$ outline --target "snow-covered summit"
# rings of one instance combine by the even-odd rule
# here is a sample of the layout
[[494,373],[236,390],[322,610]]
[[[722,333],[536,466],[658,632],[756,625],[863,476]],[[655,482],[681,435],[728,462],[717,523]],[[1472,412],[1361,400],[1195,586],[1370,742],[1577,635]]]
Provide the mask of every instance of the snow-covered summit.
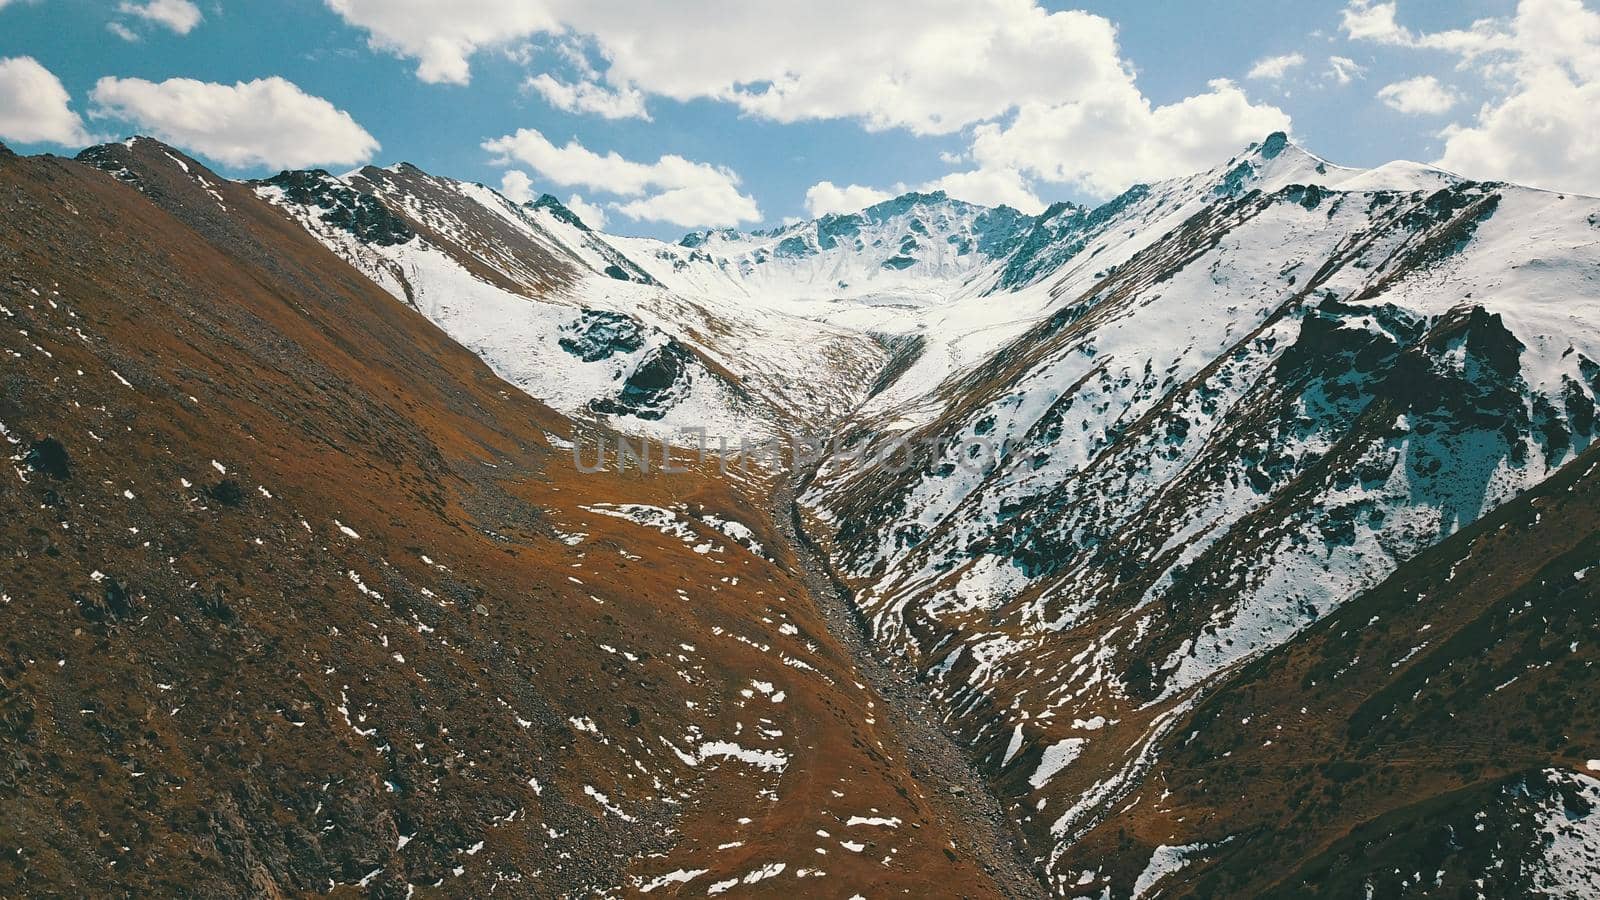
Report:
[[907,305],[923,305],[948,295],[952,289],[1009,255],[1035,219],[1008,206],[988,207],[955,199],[938,190],[930,193],[911,192],[849,214],[833,214],[767,231],[748,233],[724,229],[694,232],[675,243],[625,238],[609,238],[658,279],[679,289],[721,296],[755,296],[786,299],[852,298]]

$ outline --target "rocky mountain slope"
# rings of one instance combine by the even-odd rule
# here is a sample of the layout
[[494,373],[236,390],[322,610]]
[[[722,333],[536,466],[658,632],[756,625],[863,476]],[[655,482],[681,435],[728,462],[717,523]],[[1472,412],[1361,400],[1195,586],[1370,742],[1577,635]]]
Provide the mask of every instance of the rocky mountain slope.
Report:
[[[1036,218],[923,193],[761,234],[702,232],[672,243],[599,234],[550,197],[528,204],[405,165],[232,183],[146,138],[92,149],[78,161],[0,158],[9,378],[0,416],[12,445],[18,554],[3,581],[12,654],[1,701],[17,771],[13,842],[40,886],[111,870],[130,887],[205,881],[216,892],[586,892],[1111,896],[1589,896],[1600,879],[1600,727],[1591,698],[1596,406],[1600,382],[1600,200],[1483,183],[1408,162],[1357,171],[1325,162],[1276,133],[1207,172],[1132,189],[1095,209],[1060,203]],[[838,456],[730,466],[730,453],[677,453],[677,471],[579,470],[587,447],[648,435],[723,448],[794,431],[835,442]]]
[[[844,415],[857,401],[856,384],[871,379],[887,355],[880,342],[857,331],[817,325],[757,306],[729,306],[715,298],[664,290],[654,277],[550,197],[520,206],[486,187],[426,174],[404,163],[391,169],[369,167],[340,179],[323,172],[288,172],[254,185],[257,195],[286,210],[330,248],[484,358],[503,378],[567,414],[608,417],[627,431],[669,438],[690,427],[753,440],[782,431],[819,427]],[[375,236],[343,211],[367,205],[398,223]]]
[[[1284,647],[1424,551],[1567,465],[1592,441],[1600,341],[1600,201],[1462,180],[1405,166],[1359,174],[1338,170],[1275,138],[1208,174],[1136,190],[1111,203],[1099,230],[1058,237],[1082,248],[1040,280],[1057,304],[1019,339],[924,397],[922,418],[869,404],[854,423],[868,458],[908,445],[931,449],[910,468],[841,465],[821,472],[809,498],[831,537],[834,558],[888,652],[910,654],[1025,827],[1057,890],[1097,893],[1081,849],[1165,767],[1164,746],[1193,730],[1197,707],[1246,665]],[[1132,844],[1124,853],[1149,857],[1156,844]]]
[[[907,748],[807,595],[792,554],[761,512],[762,478],[730,480],[691,461],[670,480],[575,470],[570,447],[599,433],[506,384],[455,341],[325,248],[248,186],[225,181],[172,149],[144,140],[90,151],[83,162],[0,154],[0,426],[10,457],[1,489],[0,744],[6,761],[0,804],[0,895],[478,896],[690,891],[844,892],[880,884],[919,895],[948,888],[976,897],[1000,892],[959,834],[952,798],[911,776]],[[394,241],[412,227],[359,200],[345,208],[369,238]],[[554,263],[515,261],[556,279]]]

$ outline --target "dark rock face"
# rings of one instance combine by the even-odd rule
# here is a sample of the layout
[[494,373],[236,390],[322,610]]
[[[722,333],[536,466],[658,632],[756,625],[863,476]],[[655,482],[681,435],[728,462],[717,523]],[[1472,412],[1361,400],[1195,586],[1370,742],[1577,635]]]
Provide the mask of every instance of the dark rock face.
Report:
[[1283,131],[1277,131],[1269,135],[1264,141],[1259,150],[1259,155],[1264,159],[1272,159],[1278,156],[1288,146],[1288,137]]
[[402,220],[375,198],[337,183],[323,170],[285,171],[263,182],[281,188],[290,201],[323,210],[321,220],[349,232],[365,242],[382,246],[405,244],[415,236],[415,232]]
[[587,362],[594,362],[620,354],[637,352],[644,344],[643,330],[637,321],[623,314],[607,311],[586,309],[578,322],[568,327],[558,341],[563,350]]
[[992,259],[999,259],[1012,251],[1020,240],[1027,234],[1033,223],[1032,218],[1008,206],[1001,206],[978,215],[973,225],[978,239],[977,251]]
[[626,381],[620,394],[613,398],[603,398],[590,402],[590,408],[595,412],[612,415],[629,415],[648,420],[660,420],[682,389],[686,388],[692,353],[682,344],[672,340],[648,353],[645,358]]
[[106,579],[103,583],[101,592],[97,595],[85,596],[81,594],[73,594],[71,598],[85,619],[98,625],[114,624],[128,619],[135,610],[133,599],[126,588],[115,579]]
[[582,220],[579,216],[553,196],[549,194],[543,194],[532,204],[535,209],[541,209],[549,211],[558,220],[586,232],[592,231]]
[[856,240],[865,221],[859,215],[853,214],[846,215],[828,214],[817,221],[818,247],[823,250],[833,249],[842,241]]
[[244,498],[243,491],[237,482],[231,479],[224,479],[215,485],[205,489],[206,495],[219,504],[226,507],[234,508],[242,505]]
[[558,221],[583,233],[582,241],[601,257],[600,273],[615,280],[644,284],[659,284],[656,280],[630,259],[610,245],[575,213],[552,195],[543,194],[536,201],[524,204],[524,208],[546,212]]
[[53,437],[47,437],[32,443],[24,458],[25,464],[31,469],[56,480],[69,480],[71,476],[69,456],[64,446]]
[[1055,203],[1038,217],[1031,220],[1027,231],[1019,236],[1017,247],[996,285],[994,292],[1018,288],[1057,268],[1067,260],[1082,252],[1104,224],[1132,205],[1144,199],[1150,192],[1149,186],[1140,184],[1132,187],[1117,197],[1091,210],[1068,203]]

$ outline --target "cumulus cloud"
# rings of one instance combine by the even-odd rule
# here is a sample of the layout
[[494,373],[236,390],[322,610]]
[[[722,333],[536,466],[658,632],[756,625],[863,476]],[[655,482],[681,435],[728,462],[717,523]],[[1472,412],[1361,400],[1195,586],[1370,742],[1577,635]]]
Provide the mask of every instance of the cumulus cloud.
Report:
[[100,78],[91,94],[96,116],[117,118],[167,141],[233,167],[261,166],[295,168],[317,165],[346,165],[366,161],[379,147],[378,142],[349,116],[326,100],[306,93],[280,76],[229,85],[179,78],[156,83],[139,78]]
[[564,204],[590,227],[597,230],[603,230],[608,222],[608,218],[602,207],[591,203],[587,201],[579,195],[573,193]]
[[203,16],[198,7],[190,0],[146,0],[142,3],[125,0],[118,7],[119,12],[140,18],[157,25],[167,28],[180,35],[186,35],[202,21]]
[[1414,41],[1414,36],[1397,22],[1397,4],[1393,2],[1372,3],[1368,0],[1352,0],[1341,13],[1341,28],[1350,39],[1372,41],[1379,43],[1395,45],[1408,45]]
[[731,169],[667,154],[650,164],[625,159],[614,151],[598,154],[574,140],[558,147],[535,129],[522,129],[513,134],[487,141],[482,145],[499,165],[524,164],[548,180],[562,185],[582,187],[627,199],[607,204],[610,209],[634,220],[662,221],[686,227],[734,225],[761,220],[757,201],[739,191],[740,179]]
[[370,32],[372,44],[419,60],[418,75],[426,80],[466,82],[473,53],[540,35],[586,35],[607,65],[604,77],[613,88],[630,87],[678,100],[706,98],[731,102],[748,112],[779,121],[855,116],[878,128],[905,127],[921,133],[948,133],[1001,114],[1018,103],[1071,96],[1131,77],[1116,50],[1114,26],[1104,18],[1080,12],[1050,13],[1031,0],[910,0],[894,4],[817,0],[808,4],[729,3],[694,0],[678,3],[594,3],[587,0],[415,0],[399,5],[385,0],[326,0],[347,21]]
[[1334,55],[1329,58],[1328,63],[1327,78],[1342,86],[1350,84],[1355,79],[1364,77],[1366,71],[1364,67],[1348,57]]
[[[1506,37],[1494,19],[1480,19],[1467,29],[1455,29],[1431,33],[1418,33],[1400,23],[1398,3],[1393,0],[1375,3],[1370,0],[1351,0],[1341,14],[1341,28],[1351,40],[1365,41],[1392,46],[1445,50],[1472,56],[1507,47]],[[1576,5],[1580,0],[1570,0]]]
[[519,170],[509,170],[502,176],[500,193],[515,203],[524,204],[532,201],[535,197],[531,179],[526,173]]
[[1438,115],[1447,112],[1460,98],[1433,76],[1422,76],[1389,84],[1379,90],[1376,95],[1385,105],[1402,113],[1409,114]]
[[639,118],[649,122],[651,118],[646,110],[643,93],[630,87],[614,90],[593,81],[562,82],[545,72],[525,81],[526,88],[537,92],[552,106],[564,111],[594,114],[607,119]]
[[813,219],[829,214],[846,214],[855,212],[892,198],[895,194],[890,192],[856,184],[840,187],[829,181],[822,181],[809,188],[805,195],[805,208]]
[[561,26],[543,0],[410,0],[401,4],[388,0],[327,0],[327,5],[347,21],[370,32],[369,46],[418,60],[417,77],[429,83],[467,84],[470,79],[469,57],[482,48],[505,47],[534,34],[557,31]]
[[1136,182],[1188,174],[1226,158],[1248,142],[1277,130],[1289,130],[1290,116],[1275,107],[1252,104],[1236,84],[1216,79],[1208,92],[1155,108],[1128,83],[1119,94],[1071,104],[1024,106],[1010,125],[987,124],[977,127],[971,155],[983,169],[1011,169],[1049,181],[1074,184],[1093,195],[1108,196]]
[[[1034,215],[1045,208],[1029,178],[1075,185],[1091,195],[1109,196],[1134,183],[1188,174],[1224,159],[1250,141],[1290,126],[1289,116],[1273,107],[1253,106],[1233,83],[1216,79],[1208,93],[1156,108],[1139,96],[1065,106],[1034,105],[1023,108],[1011,123],[978,126],[970,155],[978,168],[952,173],[919,186],[922,191],[943,190],[954,198],[991,206],[1008,205]],[[856,211],[891,194],[854,184],[845,189],[823,181],[806,192],[808,211]]]
[[1039,214],[1046,206],[1033,192],[1022,173],[1012,168],[986,168],[948,174],[923,186],[924,191],[943,190],[951,197],[973,203],[990,206],[1010,206],[1028,214]]
[[1600,101],[1600,81],[1577,82],[1552,71],[1522,80],[1520,89],[1500,103],[1486,107],[1470,126],[1453,126],[1445,130],[1446,146],[1438,162],[1441,166],[1473,177],[1506,180],[1552,189],[1577,191],[1600,197]]
[[[1281,109],[1253,103],[1231,84],[1155,109],[1136,87],[1133,69],[1121,56],[1115,26],[1102,16],[1080,11],[1049,11],[1036,0],[905,0],[896,4],[819,0],[804,4],[732,3],[692,0],[671,4],[574,0],[324,0],[349,23],[368,32],[370,45],[418,60],[418,76],[428,81],[467,82],[474,53],[537,40],[563,48],[580,41],[597,62],[567,60],[580,79],[566,82],[549,72],[536,73],[531,86],[559,108],[617,117],[644,113],[644,96],[725,102],[752,116],[779,122],[850,118],[873,130],[897,128],[921,135],[952,134],[977,126],[988,158],[972,154],[978,168],[949,178],[1023,200],[1026,178],[1057,178],[1107,194],[1134,180],[1148,180],[1203,167],[1289,121]],[[1028,152],[1020,142],[1041,137],[1066,139]],[[1117,149],[1109,154],[1081,140],[1107,139]],[[1046,164],[1046,157],[1074,157],[1065,165]]]
[[1456,123],[1441,131],[1446,143],[1437,164],[1472,177],[1513,181],[1542,187],[1600,195],[1600,15],[1578,0],[1521,0],[1513,16],[1475,21],[1469,28],[1434,32],[1416,32],[1400,22],[1396,3],[1372,4],[1357,1],[1346,10],[1346,31],[1354,38],[1407,47],[1442,51],[1458,56],[1462,67],[1477,71],[1496,94],[1489,102],[1482,104],[1469,124]]
[[21,143],[43,142],[71,146],[83,144],[89,140],[80,118],[69,106],[70,96],[57,77],[32,57],[0,58],[0,138]]
[[[1046,206],[1033,193],[1021,173],[1010,169],[978,170],[953,173],[915,187],[920,192],[943,191],[953,198],[987,206],[1008,205],[1030,214],[1037,214]],[[888,190],[853,184],[841,188],[830,181],[822,181],[808,189],[805,196],[805,208],[814,219],[829,213],[853,213],[904,193],[909,189],[902,183]]]
[[1297,51],[1292,53],[1264,58],[1256,62],[1247,74],[1247,78],[1255,80],[1277,80],[1285,76],[1289,70],[1302,66],[1306,61],[1305,56]]

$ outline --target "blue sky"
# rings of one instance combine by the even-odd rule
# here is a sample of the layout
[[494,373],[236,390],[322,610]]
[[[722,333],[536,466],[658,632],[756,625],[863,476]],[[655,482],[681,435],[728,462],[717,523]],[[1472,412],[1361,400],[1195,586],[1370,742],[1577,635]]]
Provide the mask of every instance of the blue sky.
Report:
[[[942,187],[974,201],[1032,206],[1059,199],[1094,202],[1131,183],[1210,166],[1282,122],[1310,150],[1341,164],[1368,166],[1394,159],[1439,160],[1470,176],[1513,179],[1559,189],[1600,192],[1600,161],[1593,157],[1600,93],[1600,14],[1580,0],[1500,0],[1294,3],[1235,0],[1198,4],[1008,0],[905,0],[898,18],[860,10],[861,4],[814,0],[803,21],[778,4],[706,2],[597,4],[560,0],[415,0],[404,17],[382,0],[0,0],[0,87],[0,138],[21,152],[74,152],[86,142],[155,133],[234,177],[260,176],[285,166],[412,162],[430,171],[521,191],[552,192],[618,232],[668,237],[702,226],[760,227],[866,202],[901,189]],[[55,103],[46,75],[56,79],[66,95]]]

